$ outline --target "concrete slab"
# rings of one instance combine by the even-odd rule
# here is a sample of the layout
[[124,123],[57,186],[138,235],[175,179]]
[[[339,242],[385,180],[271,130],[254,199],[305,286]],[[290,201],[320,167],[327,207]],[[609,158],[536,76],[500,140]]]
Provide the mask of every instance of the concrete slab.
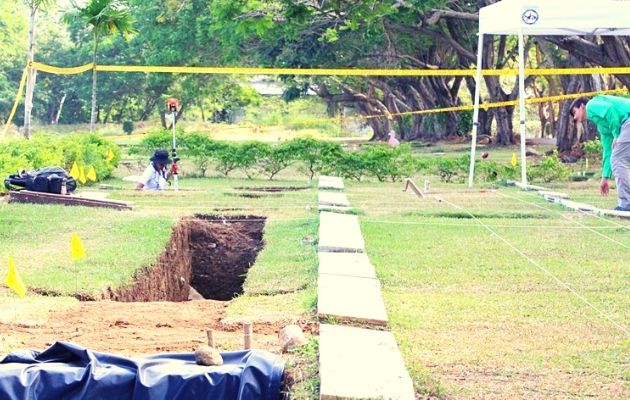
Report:
[[382,297],[380,284],[377,279],[348,276],[325,274],[320,274],[318,280],[318,317],[333,317],[345,321],[353,321],[370,323],[378,325],[386,325],[388,320],[386,309]]
[[335,213],[340,213],[344,214],[345,213],[349,213],[352,209],[353,208],[349,207],[331,206],[329,205],[319,205],[318,207],[318,211],[327,211]]
[[348,207],[351,206],[345,193],[333,192],[326,192],[318,191],[318,204],[320,205]]
[[406,369],[395,340],[391,332],[370,330],[352,327],[321,324],[320,329],[319,357],[320,363],[320,399],[393,399],[410,400],[414,399],[414,393],[412,381]]
[[318,251],[339,252],[364,252],[365,244],[360,229],[357,215],[342,214],[323,211],[320,214],[319,238]]
[[326,176],[319,176],[318,187],[320,189],[324,189],[343,190],[344,186],[342,178],[338,177]]
[[569,208],[579,211],[595,211],[596,207],[587,204],[575,202],[570,200],[564,199],[563,199],[559,202],[566,207]]
[[548,191],[540,190],[542,191],[538,191],[539,194],[544,197],[544,196],[548,196],[556,198],[562,198],[566,199],[569,197],[568,194],[562,192],[558,192]]
[[621,218],[630,218],[630,212],[628,211],[619,211],[607,209],[595,209],[595,213],[601,216],[613,216]]
[[318,253],[319,263],[319,274],[328,274],[348,276],[377,279],[376,278],[375,270],[368,257],[365,253],[335,253],[322,252]]
[[547,189],[543,187],[534,185],[526,184],[521,183],[523,182],[515,181],[507,181],[507,184],[516,186],[524,190],[525,190],[546,191]]

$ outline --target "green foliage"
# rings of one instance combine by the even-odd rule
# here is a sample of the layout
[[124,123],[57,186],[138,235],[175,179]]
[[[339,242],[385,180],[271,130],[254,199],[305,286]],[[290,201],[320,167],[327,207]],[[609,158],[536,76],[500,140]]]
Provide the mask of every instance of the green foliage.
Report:
[[483,160],[483,161],[477,163],[475,169],[475,178],[482,182],[495,182],[503,180],[515,179],[519,173],[519,166],[512,166],[511,164],[505,165],[492,161]]
[[411,153],[411,148],[409,144],[404,144],[395,148],[382,144],[369,146],[362,154],[367,172],[382,182],[389,178],[393,181],[399,181],[405,176],[410,176],[414,169],[413,160]]
[[238,168],[242,170],[250,180],[253,177],[260,162],[263,158],[270,154],[271,150],[271,146],[269,144],[255,141],[250,141],[236,144],[236,152],[238,163]]
[[544,156],[540,165],[531,166],[527,171],[527,176],[529,181],[541,181],[545,183],[560,180],[565,180],[569,175],[569,169],[563,164],[559,158],[557,149],[554,149],[552,156]]
[[[4,177],[23,169],[28,170],[33,170],[48,166],[60,166],[69,171],[74,162],[86,169],[93,165],[98,181],[111,176],[120,158],[120,153],[118,147],[108,140],[94,134],[79,134],[60,138],[56,136],[42,134],[36,136],[29,140],[17,140],[9,141],[0,145],[0,173]],[[107,162],[107,155],[111,149],[114,156],[113,160]]]
[[340,144],[333,142],[321,141],[308,137],[293,139],[290,143],[296,157],[304,163],[310,175],[309,179],[313,180],[314,174],[323,172],[326,166],[329,168],[336,164],[337,159],[341,156],[343,150]]
[[602,153],[602,146],[601,142],[599,138],[595,138],[595,139],[587,141],[583,143],[583,149],[586,156],[588,158],[591,160],[594,160],[600,157]]
[[124,132],[129,135],[133,132],[134,128],[134,126],[133,121],[129,120],[124,120],[122,126],[123,132]]
[[[162,129],[151,133],[145,136],[140,142],[136,149],[131,152],[134,153],[140,153],[146,155],[150,155],[156,149],[170,149],[172,146],[172,132],[166,129]],[[179,130],[176,134],[178,136],[183,136],[183,131]],[[180,129],[178,126],[176,130]]]
[[457,125],[458,129],[458,133],[462,134],[466,134],[472,131],[473,123],[473,110],[463,110],[458,112],[458,123]]
[[264,154],[260,162],[262,170],[269,175],[269,180],[273,179],[276,174],[288,167],[291,163],[295,161],[299,153],[297,152],[293,141],[285,141],[275,146],[271,146],[268,150],[266,154]]
[[334,168],[336,174],[344,178],[360,181],[368,170],[368,161],[358,152],[349,151],[341,154]]
[[439,176],[441,181],[446,182],[452,182],[456,179],[459,181],[463,180],[468,171],[470,159],[469,155],[465,155],[458,158],[451,158],[443,157],[437,160],[435,164],[435,171]]
[[202,177],[205,175],[213,159],[216,158],[217,153],[222,152],[226,145],[225,143],[215,141],[205,135],[197,134],[186,134],[188,135],[183,135],[179,141],[182,147],[181,153],[182,157],[192,160],[195,166],[199,171]]

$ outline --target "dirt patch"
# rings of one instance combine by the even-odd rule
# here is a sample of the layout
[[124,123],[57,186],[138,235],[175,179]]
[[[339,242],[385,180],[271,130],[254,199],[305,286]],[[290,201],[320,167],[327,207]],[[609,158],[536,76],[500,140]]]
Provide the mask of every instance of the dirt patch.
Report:
[[[215,345],[220,350],[230,351],[243,349],[242,323],[223,324],[222,320],[228,303],[210,300],[176,302],[149,302],[125,303],[112,301],[82,302],[69,309],[49,311],[47,320],[43,321],[0,323],[0,336],[8,339],[16,346],[40,351],[57,341],[69,341],[97,351],[114,353],[129,356],[145,355],[160,352],[188,352],[207,342],[206,330],[212,329],[214,333]],[[287,324],[296,323],[302,326],[306,334],[316,332],[316,324],[308,321],[279,321],[275,322],[253,322],[253,347],[279,353],[281,346],[278,336],[278,331]]]
[[[265,218],[256,216],[226,216],[196,215],[184,219],[174,226],[170,242],[155,264],[141,269],[133,277],[134,284],[116,289],[109,288],[103,295],[104,299],[127,302],[140,301],[187,301],[192,287],[206,299],[229,300],[242,293],[242,287],[248,270],[255,261],[257,254],[265,246],[262,238]],[[86,300],[85,296],[76,295],[81,300]]]
[[219,216],[198,215],[190,226],[191,276],[190,285],[205,298],[219,300],[229,300],[243,292],[243,285],[247,272],[256,259],[258,252],[264,247],[263,231],[266,218],[254,216]]
[[165,250],[159,257],[155,265],[142,268],[133,275],[134,284],[116,289],[108,288],[103,298],[122,302],[145,301],[183,301],[188,300],[191,271],[190,228],[194,225],[191,220],[185,219],[173,227],[171,239]]
[[288,186],[284,187],[280,186],[273,186],[269,187],[234,187],[235,190],[247,191],[270,192],[298,191],[307,190],[311,188],[310,186]]
[[237,192],[233,193],[231,192],[227,192],[223,194],[226,196],[238,197],[251,198],[261,198],[266,197],[264,198],[273,197],[279,197],[283,196],[283,193],[260,192]]

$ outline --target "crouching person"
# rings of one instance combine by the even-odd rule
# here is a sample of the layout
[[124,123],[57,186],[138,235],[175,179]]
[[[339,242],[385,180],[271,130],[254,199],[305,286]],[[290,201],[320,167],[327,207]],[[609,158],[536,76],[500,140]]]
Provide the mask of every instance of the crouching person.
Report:
[[169,184],[168,179],[175,173],[174,169],[176,165],[172,165],[171,169],[167,170],[167,166],[172,163],[172,162],[167,151],[158,148],[150,159],[151,163],[147,167],[142,175],[140,182],[137,184],[136,189],[141,190],[163,190],[167,188]]

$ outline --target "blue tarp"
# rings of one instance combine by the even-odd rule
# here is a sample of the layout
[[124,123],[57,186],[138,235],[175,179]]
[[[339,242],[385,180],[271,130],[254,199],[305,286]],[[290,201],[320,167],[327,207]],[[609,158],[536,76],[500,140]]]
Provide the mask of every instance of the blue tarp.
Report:
[[0,399],[74,400],[79,399],[154,400],[158,399],[181,400],[199,399],[278,400],[284,363],[280,357],[265,351],[256,350],[221,353],[224,361],[222,366],[198,366],[192,353],[181,353],[161,354],[134,359],[103,353],[95,352],[71,343],[58,342],[42,352],[32,351],[8,354],[0,363]]

